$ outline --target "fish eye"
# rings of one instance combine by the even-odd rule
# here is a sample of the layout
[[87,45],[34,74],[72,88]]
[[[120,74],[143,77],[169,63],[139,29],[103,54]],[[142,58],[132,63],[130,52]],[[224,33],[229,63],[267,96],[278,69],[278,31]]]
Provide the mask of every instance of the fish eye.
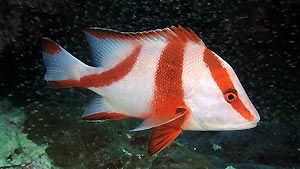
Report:
[[237,99],[238,98],[237,93],[238,92],[234,89],[229,89],[224,93],[224,97],[227,102],[230,103]]

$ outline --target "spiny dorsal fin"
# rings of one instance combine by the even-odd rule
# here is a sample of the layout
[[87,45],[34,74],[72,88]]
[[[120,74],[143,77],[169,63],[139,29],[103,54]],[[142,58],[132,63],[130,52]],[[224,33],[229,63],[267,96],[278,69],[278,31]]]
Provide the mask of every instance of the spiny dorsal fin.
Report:
[[185,28],[181,26],[175,27],[176,26],[171,26],[171,28],[158,29],[149,31],[137,32],[122,32],[114,30],[102,28],[92,28],[84,30],[84,32],[88,33],[98,38],[99,39],[113,39],[124,40],[151,41],[155,41],[159,40],[164,41],[168,39],[178,39],[176,38],[183,39],[189,41],[190,41],[204,45],[202,41],[190,28],[186,29]]
[[155,30],[142,32],[121,32],[113,30],[101,28],[92,28],[84,30],[85,35],[88,42],[91,47],[91,51],[92,53],[95,66],[102,66],[105,70],[110,68],[116,65],[119,61],[123,60],[125,56],[129,55],[132,50],[134,49],[137,44],[143,44],[147,45],[147,43],[159,43],[163,45],[168,41],[187,41],[199,44],[200,45],[205,45],[202,41],[192,30],[184,28],[180,26],[177,27],[173,26],[170,28],[159,29]]

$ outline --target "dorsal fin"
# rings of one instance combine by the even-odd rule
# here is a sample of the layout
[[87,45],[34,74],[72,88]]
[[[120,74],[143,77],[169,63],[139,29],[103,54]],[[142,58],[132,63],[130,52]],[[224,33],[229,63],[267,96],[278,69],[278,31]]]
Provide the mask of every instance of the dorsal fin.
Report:
[[[202,41],[192,30],[183,28],[182,26],[177,27],[173,26],[170,28],[159,29],[155,30],[142,32],[121,32],[113,30],[101,28],[91,28],[84,31],[88,42],[91,47],[94,62],[95,66],[104,66],[104,70],[112,67],[122,60],[124,56],[126,56],[129,54],[136,44],[140,43],[144,44],[149,43],[159,43],[163,44],[167,41],[177,40],[184,41],[188,41],[196,43],[201,45],[205,45]],[[115,58],[113,59],[107,59],[109,58]]]
[[190,41],[204,45],[202,41],[190,28],[186,29],[184,27],[180,26],[177,27],[173,26],[170,28],[158,29],[149,31],[137,32],[122,32],[114,30],[102,28],[94,28],[86,29],[84,32],[88,33],[99,39],[111,39],[124,40],[139,41],[143,42],[144,41],[150,41],[148,42],[160,40],[164,41],[168,39],[180,38],[184,38],[185,40]]
[[84,31],[94,36],[99,39],[108,39],[127,40],[142,40],[140,41],[147,40],[160,40],[164,41],[167,37],[167,35],[172,35],[173,33],[171,29],[167,28],[163,29],[159,29],[150,31],[138,32],[120,32],[115,30],[100,28],[91,28]]

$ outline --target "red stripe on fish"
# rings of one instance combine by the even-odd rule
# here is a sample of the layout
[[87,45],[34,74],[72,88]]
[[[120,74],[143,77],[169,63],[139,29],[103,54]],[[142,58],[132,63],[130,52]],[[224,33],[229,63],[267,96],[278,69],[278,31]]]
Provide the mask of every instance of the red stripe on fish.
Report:
[[69,86],[80,87],[101,87],[110,85],[113,83],[118,81],[124,77],[129,73],[136,62],[137,59],[140,53],[142,46],[141,44],[138,44],[133,51],[128,57],[111,69],[103,72],[99,74],[97,73],[83,76],[78,80],[69,80],[51,81],[47,82],[50,86],[59,87],[65,87]]
[[[203,60],[206,64],[210,70],[211,73],[214,80],[224,95],[228,90],[230,90],[235,89],[233,84],[226,69],[223,67],[220,61],[215,54],[208,49],[206,48],[203,53]],[[251,121],[255,119],[255,118],[245,106],[239,98],[237,98],[237,99],[231,102],[230,103],[233,108],[243,116],[246,120]]]
[[[176,112],[178,107],[185,107],[183,85],[182,79],[183,65],[184,54],[186,45],[185,39],[181,37],[181,40],[177,41],[170,41],[162,52],[158,65],[155,78],[155,82],[154,97],[152,103],[152,110],[151,114],[163,114],[173,116]],[[149,151],[150,155],[156,154],[161,151],[169,145],[182,131],[181,127],[186,115],[180,118],[158,127],[153,130],[151,138],[149,144]],[[178,38],[180,39],[180,34],[176,34],[179,36]]]
[[50,55],[54,55],[61,52],[62,50],[59,45],[56,44],[56,43],[49,39],[45,38],[43,38],[42,41],[42,48],[44,52],[50,54]]
[[153,102],[152,103],[154,113],[174,113],[176,109],[176,106],[181,106],[185,105],[183,100],[184,96],[182,85],[183,58],[184,55],[185,43],[172,42],[168,44],[162,52],[158,65],[155,78],[155,85]]

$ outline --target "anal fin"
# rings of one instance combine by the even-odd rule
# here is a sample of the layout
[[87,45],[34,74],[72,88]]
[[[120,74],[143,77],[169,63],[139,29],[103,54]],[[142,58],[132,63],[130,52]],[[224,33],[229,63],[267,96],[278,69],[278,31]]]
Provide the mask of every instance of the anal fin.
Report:
[[128,118],[128,116],[120,113],[110,112],[98,112],[100,113],[96,113],[88,116],[82,117],[83,120],[101,121],[108,120],[118,120],[126,118]]
[[115,112],[114,112],[109,108],[108,103],[107,104],[102,96],[96,96],[89,105],[84,113],[82,117],[83,120],[99,121],[110,120],[117,120],[127,118],[129,117],[127,115]]

